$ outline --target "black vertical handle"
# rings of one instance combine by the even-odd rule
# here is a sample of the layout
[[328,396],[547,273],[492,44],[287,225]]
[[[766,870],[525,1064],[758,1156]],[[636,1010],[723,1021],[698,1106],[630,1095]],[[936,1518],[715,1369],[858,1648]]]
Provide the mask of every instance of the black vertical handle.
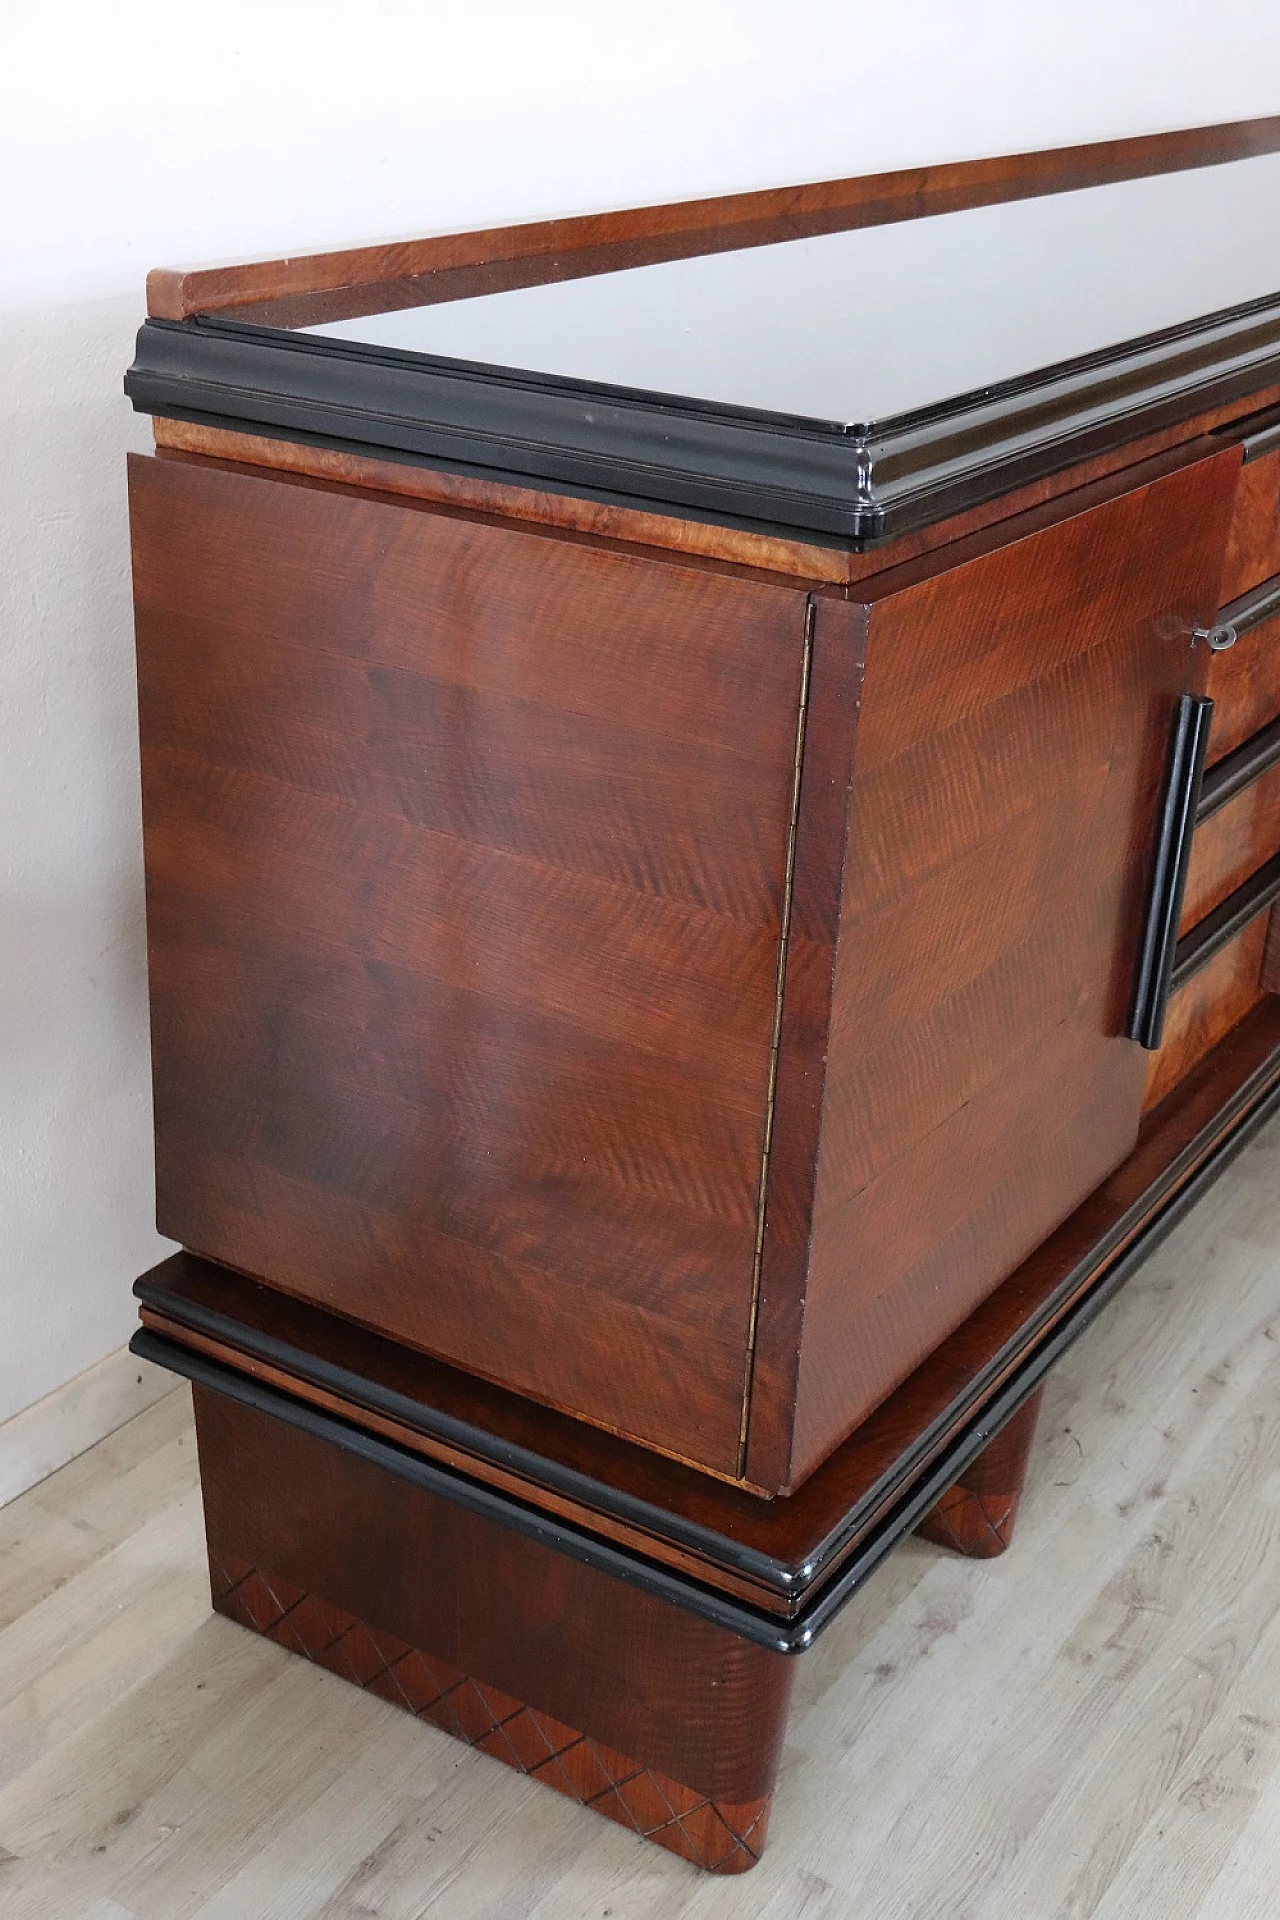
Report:
[[1201,695],[1183,694],[1175,711],[1158,823],[1150,890],[1140,946],[1132,1010],[1126,1034],[1148,1050],[1158,1050],[1162,1036],[1214,701]]

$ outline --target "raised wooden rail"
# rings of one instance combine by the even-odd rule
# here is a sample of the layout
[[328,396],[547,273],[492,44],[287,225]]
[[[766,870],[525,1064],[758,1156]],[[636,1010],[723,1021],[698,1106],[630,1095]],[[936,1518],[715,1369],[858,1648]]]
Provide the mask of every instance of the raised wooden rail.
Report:
[[802,186],[781,187],[677,203],[392,242],[266,261],[184,270],[156,269],[148,277],[148,311],[153,317],[173,319],[230,311],[247,320],[277,326],[310,325],[524,284],[571,278],[664,260],[900,221],[1238,160],[1280,150],[1280,115],[1156,134],[983,159],[943,163]]

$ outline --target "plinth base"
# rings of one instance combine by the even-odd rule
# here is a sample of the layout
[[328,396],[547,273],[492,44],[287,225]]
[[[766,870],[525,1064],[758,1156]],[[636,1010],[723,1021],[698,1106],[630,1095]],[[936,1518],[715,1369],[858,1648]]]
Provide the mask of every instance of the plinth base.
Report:
[[193,1380],[214,1604],[225,1614],[712,1871],[744,1871],[761,1852],[798,1654],[803,1653],[908,1530],[972,1555],[1003,1551],[1010,1538],[1044,1375],[1280,1103],[1280,1000],[1270,997],[1241,1022],[1150,1116],[1132,1157],[791,1499],[765,1502],[479,1382],[191,1254],[176,1254],[136,1284],[144,1317],[133,1351]]
[[194,1393],[213,1603],[218,1611],[709,1871],[734,1874],[754,1866],[763,1848],[795,1663],[404,1482],[360,1458],[201,1386]]

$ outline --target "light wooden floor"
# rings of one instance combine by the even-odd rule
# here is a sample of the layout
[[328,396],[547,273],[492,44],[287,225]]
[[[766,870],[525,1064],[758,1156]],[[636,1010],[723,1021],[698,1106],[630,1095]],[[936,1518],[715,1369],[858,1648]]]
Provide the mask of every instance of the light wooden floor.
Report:
[[6,1920],[251,1920],[517,1916],[522,1920],[673,1920],[673,1916],[886,1920],[1248,1919],[1280,1916],[1280,1125],[1252,1146],[1052,1378],[1016,1545],[1001,1562],[970,1564],[910,1541],[803,1662],[768,1854],[751,1876],[717,1882],[208,1612],[194,1446],[184,1389],[0,1513],[0,1912]]

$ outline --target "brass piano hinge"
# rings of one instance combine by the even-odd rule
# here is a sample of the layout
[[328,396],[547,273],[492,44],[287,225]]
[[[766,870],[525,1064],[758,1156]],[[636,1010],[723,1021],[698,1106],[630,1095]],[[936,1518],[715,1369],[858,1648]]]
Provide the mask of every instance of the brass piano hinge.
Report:
[[811,594],[806,602],[801,681],[796,730],[790,808],[784,870],[774,1004],[756,1222],[746,1360],[738,1454],[738,1478],[745,1474],[757,1333],[767,1205],[767,1187],[773,1131],[787,961],[792,909],[799,811],[816,612],[816,602]]

